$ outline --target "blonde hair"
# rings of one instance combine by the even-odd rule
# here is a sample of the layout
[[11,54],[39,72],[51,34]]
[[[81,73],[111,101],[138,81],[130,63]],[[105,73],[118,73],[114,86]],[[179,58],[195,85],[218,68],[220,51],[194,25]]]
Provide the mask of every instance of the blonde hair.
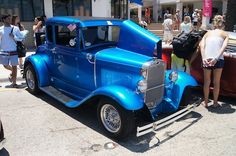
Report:
[[213,25],[214,29],[219,28],[219,29],[223,29],[224,27],[224,21],[223,16],[219,15],[216,15],[213,20]]
[[191,21],[191,20],[190,16],[186,16],[184,17],[184,21],[186,21],[188,23],[192,22]]

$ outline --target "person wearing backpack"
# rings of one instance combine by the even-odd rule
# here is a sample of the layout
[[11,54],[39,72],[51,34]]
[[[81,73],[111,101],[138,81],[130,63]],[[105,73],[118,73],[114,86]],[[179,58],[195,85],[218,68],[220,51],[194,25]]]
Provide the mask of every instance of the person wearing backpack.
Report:
[[222,16],[220,15],[216,15],[213,20],[213,24],[214,30],[211,30],[206,33],[203,38],[200,44],[201,53],[202,59],[202,64],[204,75],[204,89],[203,87],[204,95],[204,101],[203,105],[208,108],[209,90],[211,82],[211,74],[213,74],[213,86],[214,84],[213,93],[213,107],[215,107],[219,106],[218,101],[219,92],[220,88],[220,81],[222,72],[224,65],[224,59],[223,54],[228,43],[229,38],[227,32],[223,31],[224,25],[224,21]]

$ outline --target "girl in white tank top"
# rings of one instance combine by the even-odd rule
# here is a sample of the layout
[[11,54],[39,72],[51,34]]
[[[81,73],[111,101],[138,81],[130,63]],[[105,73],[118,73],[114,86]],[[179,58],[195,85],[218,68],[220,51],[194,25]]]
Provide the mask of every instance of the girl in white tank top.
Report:
[[215,30],[208,31],[204,36],[200,44],[202,59],[203,68],[204,74],[204,89],[203,87],[204,95],[204,101],[203,106],[208,107],[209,90],[211,82],[211,76],[213,73],[213,80],[214,78],[213,85],[214,85],[213,94],[214,101],[213,102],[213,107],[215,107],[219,106],[218,102],[218,98],[220,87],[220,80],[224,64],[224,59],[223,54],[228,42],[228,34],[222,30],[224,28],[223,21],[223,17],[219,15],[214,16],[213,25],[215,29]]

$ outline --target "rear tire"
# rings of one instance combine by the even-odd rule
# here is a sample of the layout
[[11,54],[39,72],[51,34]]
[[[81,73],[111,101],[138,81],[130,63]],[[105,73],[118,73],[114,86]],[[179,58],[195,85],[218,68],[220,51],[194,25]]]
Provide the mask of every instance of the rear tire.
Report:
[[39,93],[40,90],[39,90],[37,77],[34,69],[32,65],[28,65],[25,69],[25,75],[26,83],[28,87],[28,89],[30,93],[35,94]]
[[102,99],[99,103],[97,110],[97,112],[98,120],[100,124],[104,129],[108,135],[109,136],[116,139],[123,139],[126,137],[133,131],[135,123],[134,117],[134,113],[125,109],[116,102],[114,100],[108,99]]

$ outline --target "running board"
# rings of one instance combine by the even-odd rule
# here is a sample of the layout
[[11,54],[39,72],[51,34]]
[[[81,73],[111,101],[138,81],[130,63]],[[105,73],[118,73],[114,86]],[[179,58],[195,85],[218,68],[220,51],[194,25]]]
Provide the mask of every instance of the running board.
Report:
[[52,97],[59,101],[68,107],[72,108],[78,104],[79,102],[80,104],[80,101],[73,99],[72,98],[67,96],[55,88],[51,86],[48,86],[44,87],[40,87],[41,90]]
[[156,133],[156,129],[157,130],[181,118],[192,111],[195,107],[199,105],[201,101],[201,99],[200,97],[197,101],[190,105],[189,105],[183,109],[179,111],[178,111],[175,113],[162,119],[147,125],[141,127],[137,127],[137,131],[136,136],[138,137],[149,133],[152,132]]

